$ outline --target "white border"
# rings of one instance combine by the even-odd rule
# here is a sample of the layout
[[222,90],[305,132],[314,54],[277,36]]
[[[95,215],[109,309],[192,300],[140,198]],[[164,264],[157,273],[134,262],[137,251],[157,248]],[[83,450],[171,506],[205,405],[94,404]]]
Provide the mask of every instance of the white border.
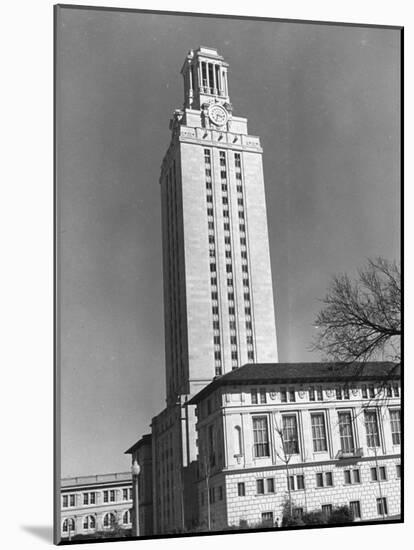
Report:
[[[6,130],[3,125],[3,162],[6,166],[6,174],[2,174],[2,211],[1,215],[2,255],[1,286],[6,302],[6,311],[2,307],[2,373],[7,375],[2,381],[2,500],[2,546],[9,550],[51,545],[51,538],[47,541],[26,530],[21,526],[51,527],[52,519],[52,241],[52,71],[53,16],[51,0],[10,0],[2,6],[2,119],[6,118]],[[317,0],[294,0],[273,5],[269,0],[257,0],[253,2],[212,0],[198,4],[188,1],[87,1],[78,0],[77,5],[88,5],[233,14],[284,18],[396,25],[404,25],[406,30],[406,120],[407,134],[406,151],[410,152],[412,141],[408,139],[412,123],[411,99],[414,95],[412,76],[407,71],[412,64],[413,18],[409,9],[410,3],[402,0],[392,2],[351,0],[337,2]],[[138,544],[140,548],[189,548],[196,543],[198,548],[253,545],[276,545],[286,545],[290,548],[341,549],[368,544],[380,549],[398,545],[404,548],[413,529],[404,524],[387,526],[271,533],[116,543],[107,547],[126,549]],[[412,163],[406,163],[406,213],[412,202]],[[406,516],[411,525],[413,508],[408,497],[412,486],[409,462],[407,458]],[[412,280],[412,262],[406,251],[406,304],[411,306],[412,298],[408,282]],[[413,376],[410,372],[411,350],[406,350],[406,387],[413,387]],[[407,398],[406,409],[406,426],[410,425],[412,410]],[[407,429],[406,439],[408,456],[413,446]],[[411,223],[408,219],[405,238],[410,243]],[[411,334],[411,320],[406,316],[406,335]],[[81,545],[83,549],[98,548],[94,545]]]

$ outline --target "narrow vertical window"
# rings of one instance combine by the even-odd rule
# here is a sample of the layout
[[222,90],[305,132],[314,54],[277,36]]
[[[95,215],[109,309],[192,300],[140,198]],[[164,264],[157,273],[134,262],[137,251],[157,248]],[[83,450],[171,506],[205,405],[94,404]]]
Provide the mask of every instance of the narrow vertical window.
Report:
[[401,441],[401,419],[400,410],[390,410],[391,431],[392,435],[392,441],[393,445],[400,445]]
[[254,417],[253,420],[254,451],[254,456],[255,458],[270,456],[269,449],[269,441],[268,434],[267,417]]
[[314,452],[319,452],[327,450],[327,445],[325,424],[324,413],[316,413],[311,415],[312,432],[313,446]]
[[299,453],[299,446],[298,439],[297,424],[296,415],[285,415],[282,417],[283,429],[282,427],[283,440],[283,444],[284,452],[289,455]]
[[354,451],[354,443],[352,427],[352,420],[350,412],[342,412],[338,414],[339,426],[339,430],[341,449],[343,452],[350,453]]
[[364,413],[366,433],[367,439],[367,446],[371,448],[374,447],[378,447],[380,443],[379,440],[378,426],[377,417],[376,411],[365,411]]

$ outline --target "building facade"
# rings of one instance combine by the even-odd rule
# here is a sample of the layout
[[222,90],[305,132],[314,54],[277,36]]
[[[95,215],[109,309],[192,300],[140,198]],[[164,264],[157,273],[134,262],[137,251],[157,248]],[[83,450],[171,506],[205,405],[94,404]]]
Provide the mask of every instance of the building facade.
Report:
[[285,506],[292,506],[292,513],[299,516],[319,509],[328,515],[335,506],[350,505],[356,520],[378,520],[400,515],[401,438],[399,374],[388,375],[395,365],[384,363],[369,363],[355,375],[350,367],[328,363],[278,364],[245,366],[213,382],[191,400],[197,404],[199,464],[198,494],[200,509],[200,524],[211,530],[235,526],[245,527],[280,522]]
[[70,539],[79,535],[92,537],[99,532],[109,532],[115,528],[132,529],[131,516],[131,510],[133,501],[132,494],[132,481],[130,472],[64,478],[61,481],[61,539]]
[[[362,519],[374,518],[378,488],[386,482],[391,491],[379,503],[387,513],[397,514],[399,449],[390,447],[390,421],[396,423],[385,406],[381,420],[381,446],[371,447],[363,444],[366,406],[361,387],[341,388],[341,398],[334,400],[343,367],[335,372],[336,382],[325,373],[315,380],[315,397],[301,379],[292,377],[298,366],[278,363],[276,332],[261,146],[259,137],[248,134],[247,119],[236,115],[229,96],[228,65],[216,49],[201,47],[188,53],[181,71],[184,81],[184,106],[175,111],[170,122],[171,141],[162,163],[160,179],[162,219],[165,344],[166,408],[152,419],[151,432],[126,451],[140,468],[137,484],[139,526],[135,525],[134,534],[146,535],[170,533],[274,521],[280,515],[286,496],[286,466],[275,457],[280,453],[275,440],[275,428],[290,410],[291,434],[298,434],[298,452],[290,453],[289,494],[294,493],[296,513],[321,505],[328,514],[329,506],[348,500]],[[261,374],[256,403],[249,402],[251,389],[227,391],[227,382],[247,371]],[[339,456],[338,416],[342,406],[341,431],[347,425],[353,436],[352,456]],[[315,419],[324,423],[326,449],[312,452]],[[378,476],[386,468],[389,478],[370,484],[365,480],[375,461],[379,463]],[[352,487],[342,487],[340,481],[350,470]],[[303,364],[301,377],[308,367],[313,374],[324,367]],[[372,497],[369,504],[360,490],[366,484]],[[254,456],[260,442],[269,455]],[[285,402],[280,384],[287,385]],[[261,442],[253,437],[269,438]],[[357,457],[357,448],[365,454]],[[362,465],[345,467],[360,461]],[[374,381],[379,377],[370,371]]]

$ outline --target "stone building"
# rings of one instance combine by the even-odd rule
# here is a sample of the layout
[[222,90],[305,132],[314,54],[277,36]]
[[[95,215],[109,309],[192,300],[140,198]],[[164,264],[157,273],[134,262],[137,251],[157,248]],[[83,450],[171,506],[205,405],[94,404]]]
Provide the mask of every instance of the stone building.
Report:
[[61,479],[61,537],[70,539],[77,535],[92,536],[100,531],[109,532],[116,526],[125,529],[131,529],[132,487],[131,472],[106,474],[65,478]]
[[272,525],[282,517],[284,504],[292,505],[293,513],[299,515],[320,508],[328,515],[334,506],[346,504],[352,508],[356,520],[376,520],[400,515],[400,447],[401,437],[399,372],[388,375],[395,365],[388,363],[367,363],[362,370],[333,363],[310,363],[292,364],[279,363],[247,365],[214,380],[190,401],[197,406],[198,461],[199,465],[198,495],[200,510],[200,524],[211,529],[224,529],[229,526],[259,525],[268,522]]
[[[227,389],[226,382],[241,373],[258,372],[266,401],[256,404],[263,417],[255,432],[274,434],[273,422],[283,413],[272,409],[272,395],[281,396],[280,384],[288,384],[286,410],[293,409],[301,439],[299,456],[292,456],[293,484],[307,483],[309,489],[296,491],[298,512],[316,504],[317,495],[339,495],[322,505],[327,506],[346,499],[339,491],[340,466],[334,467],[334,463],[346,464],[337,455],[338,441],[334,419],[339,404],[325,392],[336,391],[335,381],[325,375],[326,366],[301,365],[300,373],[325,371],[315,388],[317,402],[321,391],[324,399],[321,415],[326,422],[328,450],[312,458],[311,421],[314,407],[308,388],[301,388],[302,378],[290,379],[289,367],[278,363],[276,330],[260,137],[248,134],[247,119],[236,115],[229,94],[228,65],[216,49],[201,47],[188,53],[181,71],[184,81],[184,105],[174,112],[170,123],[171,141],[162,163],[160,179],[162,218],[165,343],[166,408],[151,420],[151,432],[126,451],[140,468],[137,487],[139,504],[134,503],[140,519],[134,533],[144,535],[191,531],[209,523],[211,527],[273,519],[280,513],[283,490],[283,470],[275,458],[275,448],[268,441],[270,455],[253,461],[252,429],[240,423],[250,421],[254,403],[227,401],[220,384]],[[334,488],[311,492],[313,473],[322,473],[323,484],[332,472]],[[259,472],[269,493],[274,487],[274,495],[266,500],[251,491]],[[388,445],[390,427],[384,419],[383,426],[388,439],[382,439],[381,461],[389,453],[396,460]],[[360,502],[362,517],[375,517],[364,499],[349,494],[351,502]],[[204,396],[214,388],[214,397],[207,399],[208,417],[195,415],[195,409],[203,410]],[[234,494],[236,475],[247,494],[238,501]],[[349,428],[361,442],[357,448],[363,448],[363,426],[358,419],[357,428]],[[203,494],[206,472],[211,484],[211,501]],[[361,395],[352,393],[352,407],[364,408]],[[387,505],[393,514],[396,509],[395,496],[389,494]],[[247,394],[239,389],[230,398],[247,399]],[[363,458],[364,471],[370,466],[368,449]],[[227,432],[227,412],[236,424]],[[233,448],[237,432],[240,445],[237,452]],[[393,474],[388,464],[390,480],[396,472],[396,461]],[[347,408],[352,420],[356,410]],[[216,427],[209,427],[214,416]]]

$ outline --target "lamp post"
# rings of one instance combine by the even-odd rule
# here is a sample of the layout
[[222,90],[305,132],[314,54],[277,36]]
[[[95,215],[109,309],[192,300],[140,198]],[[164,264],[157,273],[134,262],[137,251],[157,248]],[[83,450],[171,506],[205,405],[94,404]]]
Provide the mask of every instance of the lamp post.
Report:
[[139,479],[140,467],[136,459],[134,459],[132,465],[131,469],[133,485],[133,497],[132,518],[133,532],[133,536],[139,536],[139,494],[138,483]]

